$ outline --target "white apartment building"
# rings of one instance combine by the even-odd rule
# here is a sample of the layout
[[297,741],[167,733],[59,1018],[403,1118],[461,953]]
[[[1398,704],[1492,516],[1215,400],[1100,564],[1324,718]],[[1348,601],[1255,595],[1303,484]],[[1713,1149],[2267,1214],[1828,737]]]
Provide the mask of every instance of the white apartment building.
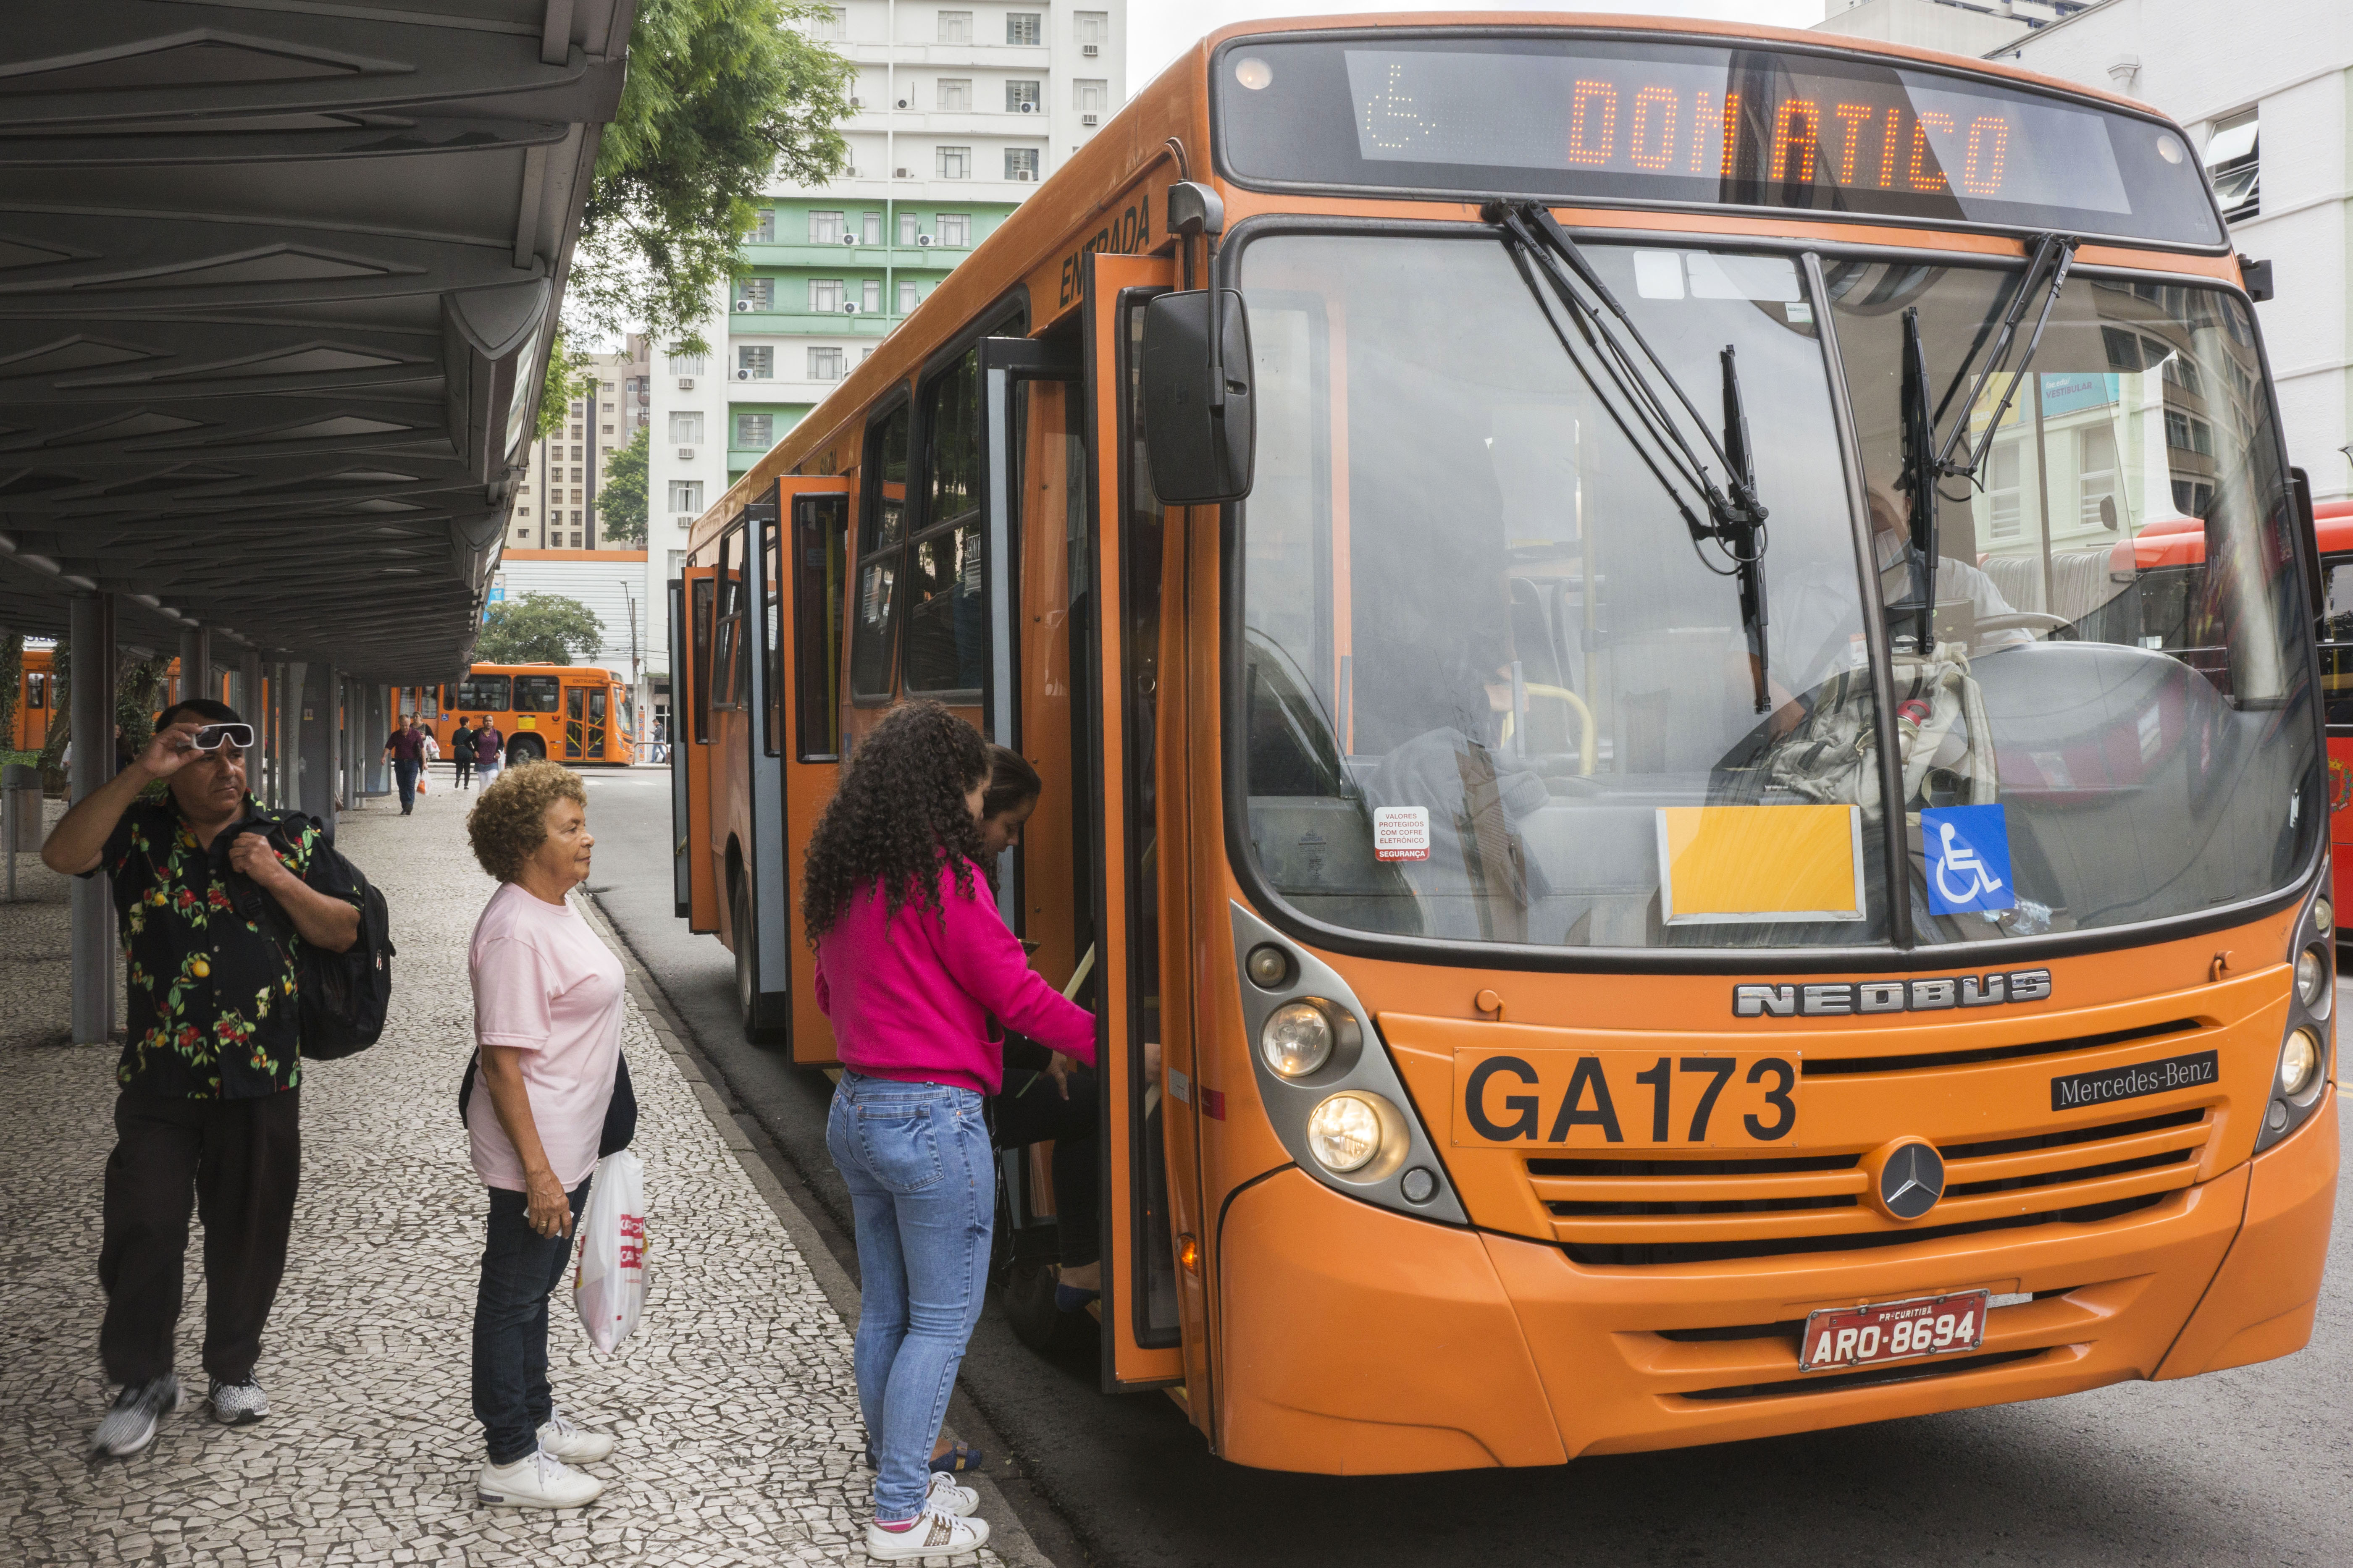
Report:
[[668,709],[667,583],[681,568],[690,524],[909,315],[949,271],[1125,103],[1126,0],[1012,0],[1000,4],[910,4],[896,0],[841,0],[806,26],[856,66],[848,173],[824,187],[774,186],[742,251],[746,271],[715,296],[702,332],[712,352],[690,356],[658,346],[651,353],[647,711]]
[[2290,461],[2306,469],[2318,500],[2353,496],[2353,315],[2348,312],[2348,243],[2353,243],[2353,6],[2341,0],[2264,0],[2260,5],[2218,6],[2197,0],[2105,0],[2009,46],[1994,56],[2049,75],[2139,98],[2182,124],[2207,160],[2240,254],[2272,262],[2275,296],[2256,307],[2274,374]]

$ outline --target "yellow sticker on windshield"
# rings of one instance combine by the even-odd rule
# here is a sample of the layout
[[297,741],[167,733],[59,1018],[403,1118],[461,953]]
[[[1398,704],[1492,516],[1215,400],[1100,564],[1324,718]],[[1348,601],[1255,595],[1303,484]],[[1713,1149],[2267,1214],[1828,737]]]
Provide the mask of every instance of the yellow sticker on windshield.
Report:
[[1851,805],[1666,807],[1656,810],[1663,918],[1669,925],[1806,921],[1860,921],[1864,917],[1860,809]]

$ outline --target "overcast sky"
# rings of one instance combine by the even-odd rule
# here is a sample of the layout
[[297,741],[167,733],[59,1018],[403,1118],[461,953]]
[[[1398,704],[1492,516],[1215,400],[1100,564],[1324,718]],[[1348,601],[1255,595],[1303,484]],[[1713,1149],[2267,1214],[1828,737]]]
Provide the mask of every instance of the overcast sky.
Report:
[[[1150,82],[1181,50],[1219,27],[1250,19],[1337,14],[1411,11],[1421,12],[1496,8],[1451,5],[1429,0],[1337,0],[1322,5],[1293,0],[1130,0],[1128,14],[1128,91],[1132,95]],[[1619,13],[1723,18],[1795,27],[1811,26],[1825,16],[1823,0],[1617,0],[1593,8]]]

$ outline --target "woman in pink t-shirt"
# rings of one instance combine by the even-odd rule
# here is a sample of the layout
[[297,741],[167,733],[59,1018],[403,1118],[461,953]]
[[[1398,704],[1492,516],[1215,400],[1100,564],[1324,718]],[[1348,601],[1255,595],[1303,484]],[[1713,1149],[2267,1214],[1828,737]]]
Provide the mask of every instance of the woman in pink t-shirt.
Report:
[[935,702],[908,701],[896,708],[860,742],[852,763],[814,830],[805,860],[803,913],[817,954],[815,997],[832,1023],[844,1071],[830,1105],[827,1143],[851,1196],[861,1274],[861,1313],[854,1342],[855,1377],[876,1471],[867,1552],[885,1561],[969,1552],[988,1540],[987,1522],[971,1517],[978,1494],[929,1468],[957,1369],[984,1303],[995,1208],[994,1162],[982,1100],[1002,1084],[1002,1024],[1086,1064],[1095,1059],[1095,1021],[1030,971],[1021,946],[998,915],[978,822],[990,772],[979,734]]
[[603,1483],[569,1465],[607,1458],[615,1438],[581,1427],[554,1405],[547,1377],[548,1297],[563,1277],[617,1077],[624,994],[622,964],[566,900],[588,873],[593,839],[586,826],[586,793],[578,778],[558,764],[534,762],[508,770],[483,789],[468,819],[476,859],[501,883],[477,922],[470,951],[480,1079],[466,1111],[473,1164],[490,1189],[490,1209],[472,1337],[472,1399],[489,1449],[477,1493],[485,1505],[555,1508],[579,1506],[598,1496]]

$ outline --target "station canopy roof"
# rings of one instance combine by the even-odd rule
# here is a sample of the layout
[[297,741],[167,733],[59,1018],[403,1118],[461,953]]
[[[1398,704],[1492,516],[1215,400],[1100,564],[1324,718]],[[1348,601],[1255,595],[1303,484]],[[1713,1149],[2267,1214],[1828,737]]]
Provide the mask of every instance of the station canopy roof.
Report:
[[359,5],[81,0],[15,7],[0,37],[0,629],[61,634],[74,593],[114,592],[122,642],[167,651],[193,623],[216,626],[216,659],[229,663],[245,645],[386,681],[445,679],[460,668],[479,626],[489,563],[502,536],[601,131],[617,109],[635,0],[375,0]]

